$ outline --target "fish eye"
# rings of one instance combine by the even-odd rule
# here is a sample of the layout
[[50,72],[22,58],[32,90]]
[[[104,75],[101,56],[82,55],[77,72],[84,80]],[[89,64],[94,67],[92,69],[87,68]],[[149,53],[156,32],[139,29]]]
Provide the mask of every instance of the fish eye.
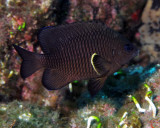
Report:
[[124,47],[125,51],[129,52],[133,50],[133,48],[134,48],[132,44],[125,44]]

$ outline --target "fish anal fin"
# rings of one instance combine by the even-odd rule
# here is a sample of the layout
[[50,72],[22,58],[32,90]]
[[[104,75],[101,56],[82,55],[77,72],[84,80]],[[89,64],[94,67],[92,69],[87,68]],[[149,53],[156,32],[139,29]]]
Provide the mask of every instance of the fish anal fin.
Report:
[[97,74],[99,75],[103,75],[107,73],[109,71],[110,67],[110,63],[103,58],[99,55],[95,53],[94,53],[91,58],[91,62],[92,66]]
[[57,70],[51,69],[45,69],[44,74],[43,72],[42,82],[45,88],[47,88],[49,90],[56,90],[61,88],[68,84],[70,82],[67,82],[67,78],[66,75],[65,75]]
[[88,86],[88,90],[91,96],[95,96],[100,90],[103,86],[107,77],[108,76],[103,76],[105,77],[97,78],[93,78],[89,80]]

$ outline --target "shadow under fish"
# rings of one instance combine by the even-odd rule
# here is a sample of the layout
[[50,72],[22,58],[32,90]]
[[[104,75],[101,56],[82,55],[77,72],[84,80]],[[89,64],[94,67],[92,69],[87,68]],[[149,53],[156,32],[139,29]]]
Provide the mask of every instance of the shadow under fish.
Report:
[[43,85],[49,90],[54,90],[59,89],[67,85],[75,80],[90,79],[88,85],[88,90],[92,96],[96,94],[102,87],[107,77],[115,72],[119,69],[125,64],[127,63],[134,57],[138,54],[138,49],[134,46],[124,37],[118,33],[113,30],[109,28],[103,23],[99,22],[91,21],[93,22],[79,22],[57,26],[52,26],[41,29],[38,35],[38,40],[42,49],[45,54],[40,54],[31,52],[24,49],[16,45],[13,45],[16,50],[19,54],[23,60],[21,66],[20,74],[23,79],[28,77],[41,68],[45,69],[43,74],[42,81]]

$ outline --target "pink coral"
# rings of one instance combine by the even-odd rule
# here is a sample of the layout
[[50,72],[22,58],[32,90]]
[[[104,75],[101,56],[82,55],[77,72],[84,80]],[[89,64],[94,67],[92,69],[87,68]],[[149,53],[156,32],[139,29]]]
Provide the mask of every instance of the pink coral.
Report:
[[111,116],[115,113],[116,109],[113,107],[112,107],[108,104],[104,104],[103,107],[104,114],[106,117]]
[[32,93],[30,89],[25,86],[23,86],[22,91],[22,99],[25,100],[31,100],[31,94],[32,96],[31,92]]
[[153,100],[156,102],[160,102],[160,95],[156,96],[157,97]]

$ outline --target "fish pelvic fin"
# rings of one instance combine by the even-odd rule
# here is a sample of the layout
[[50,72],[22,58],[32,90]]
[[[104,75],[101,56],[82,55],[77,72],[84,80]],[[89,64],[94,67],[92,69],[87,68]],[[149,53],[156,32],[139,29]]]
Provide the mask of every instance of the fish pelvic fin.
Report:
[[21,66],[21,68],[20,73],[22,78],[24,79],[28,77],[38,70],[38,69],[42,68],[42,64],[40,62],[40,55],[26,50],[16,45],[13,45],[13,46],[16,50],[23,60]]
[[106,79],[107,79],[107,75],[105,75],[105,76],[97,78],[91,78],[89,81],[88,86],[88,90],[91,96],[93,97],[94,96],[100,91],[104,84]]

